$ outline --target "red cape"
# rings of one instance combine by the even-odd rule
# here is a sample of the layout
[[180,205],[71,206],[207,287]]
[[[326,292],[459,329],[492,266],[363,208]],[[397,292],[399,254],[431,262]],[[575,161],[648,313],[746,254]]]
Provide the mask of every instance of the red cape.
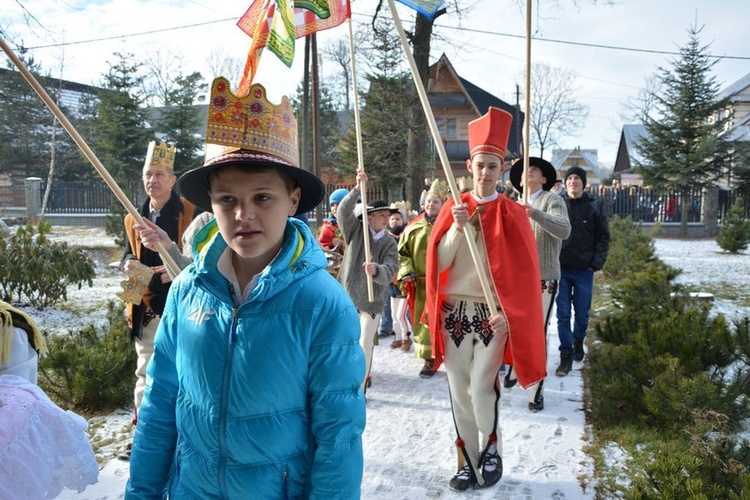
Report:
[[[492,279],[491,285],[496,292],[509,323],[509,339],[505,354],[504,363],[513,365],[521,386],[526,387],[546,377],[546,344],[544,335],[540,276],[536,243],[525,209],[501,194],[496,201],[483,204],[480,218]],[[439,323],[440,305],[443,300],[442,290],[449,271],[438,272],[437,248],[439,242],[453,224],[451,208],[455,202],[450,198],[444,205],[434,224],[428,244],[426,287],[427,300],[426,309],[436,370],[442,362],[445,352]],[[468,207],[469,214],[475,214],[478,204],[469,192],[460,197]],[[471,259],[470,254],[462,258]]]

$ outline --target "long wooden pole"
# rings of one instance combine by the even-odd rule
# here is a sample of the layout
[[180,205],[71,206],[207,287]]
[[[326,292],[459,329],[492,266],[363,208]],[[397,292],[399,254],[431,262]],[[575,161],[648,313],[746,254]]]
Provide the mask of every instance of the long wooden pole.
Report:
[[[58,120],[107,184],[120,202],[138,224],[145,226],[141,216],[133,205],[81,136],[44,89],[7,44],[0,36],[0,45],[2,49]],[[157,250],[165,266],[170,277],[174,278],[180,272],[180,268],[171,257],[161,243],[157,243]]]
[[[351,16],[348,21],[349,32],[350,57],[352,72],[353,102],[354,109],[358,159],[358,168],[364,172],[363,149],[357,87],[355,58],[353,28]],[[371,259],[370,248],[369,227],[367,213],[367,202],[366,183],[362,182],[359,187],[360,191],[362,208],[362,220],[364,244],[365,256],[365,263],[369,264]],[[368,274],[367,277],[368,301],[374,302],[374,293],[372,276]]]
[[527,185],[528,171],[530,167],[530,106],[531,97],[530,90],[531,68],[531,27],[532,5],[532,0],[527,0],[526,19],[526,52],[525,105],[524,136],[523,159],[524,157],[523,172],[523,190],[522,199],[525,205],[529,199],[529,192]]
[[[444,145],[441,139],[434,115],[430,106],[427,94],[415,63],[413,55],[409,49],[409,45],[393,0],[388,0],[390,9],[405,53],[409,62],[414,82],[436,147],[439,155],[444,172],[456,206],[461,204],[460,192],[456,183]],[[485,300],[493,316],[498,313],[487,276],[477,248],[473,227],[467,222],[463,226],[463,232],[466,238],[471,256],[478,274]]]

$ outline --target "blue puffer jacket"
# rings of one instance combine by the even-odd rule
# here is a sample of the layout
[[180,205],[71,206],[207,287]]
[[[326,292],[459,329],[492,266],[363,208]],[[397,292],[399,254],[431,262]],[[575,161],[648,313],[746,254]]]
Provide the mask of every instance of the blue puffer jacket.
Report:
[[131,474],[125,498],[161,498],[166,488],[172,499],[238,498],[249,499],[316,498],[359,498],[363,464],[361,435],[365,425],[365,403],[359,387],[364,376],[364,358],[358,342],[359,326],[357,310],[340,285],[325,269],[327,261],[308,227],[299,221],[289,218],[280,255],[264,271],[247,301],[235,309],[228,282],[216,269],[218,259],[227,246],[213,221],[197,234],[193,245],[196,261],[175,279],[168,296],[166,310],[155,339],[155,353],[148,367],[148,382],[132,447]]

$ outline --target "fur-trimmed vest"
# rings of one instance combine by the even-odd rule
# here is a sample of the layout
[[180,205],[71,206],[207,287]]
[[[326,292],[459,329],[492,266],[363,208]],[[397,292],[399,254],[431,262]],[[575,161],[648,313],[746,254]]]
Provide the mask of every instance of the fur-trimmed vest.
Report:
[[[162,208],[156,221],[156,225],[166,231],[172,241],[176,243],[181,250],[183,234],[193,219],[195,210],[195,206],[185,199],[172,192],[171,198]],[[140,305],[126,304],[129,332],[130,337],[141,337],[144,317],[147,308],[160,317],[162,313],[170,283],[161,284],[161,275],[156,273],[149,284],[149,288]],[[133,227],[135,223],[134,219],[129,213],[124,220],[125,230],[127,238],[123,262],[134,257],[142,263],[151,267],[159,266],[163,264],[157,252],[152,251],[142,246],[139,234]],[[149,217],[150,199],[146,200],[139,210],[140,215],[145,218]]]

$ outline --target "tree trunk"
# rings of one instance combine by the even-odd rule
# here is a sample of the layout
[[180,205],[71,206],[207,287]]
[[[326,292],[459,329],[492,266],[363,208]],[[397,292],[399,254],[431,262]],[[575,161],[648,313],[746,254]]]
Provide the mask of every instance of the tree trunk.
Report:
[[689,191],[685,190],[680,194],[681,202],[681,220],[678,234],[680,238],[687,238],[688,234],[687,229],[690,207],[691,200]]
[[[416,90],[412,89],[412,93],[407,152],[407,162],[408,174],[406,179],[407,189],[407,196],[411,203],[412,208],[417,209],[423,188],[427,161],[426,155],[428,140],[428,132],[425,115]],[[431,36],[434,22],[429,20],[420,14],[417,14],[414,34],[411,41],[414,59],[424,88],[427,88],[429,68],[429,57]]]

